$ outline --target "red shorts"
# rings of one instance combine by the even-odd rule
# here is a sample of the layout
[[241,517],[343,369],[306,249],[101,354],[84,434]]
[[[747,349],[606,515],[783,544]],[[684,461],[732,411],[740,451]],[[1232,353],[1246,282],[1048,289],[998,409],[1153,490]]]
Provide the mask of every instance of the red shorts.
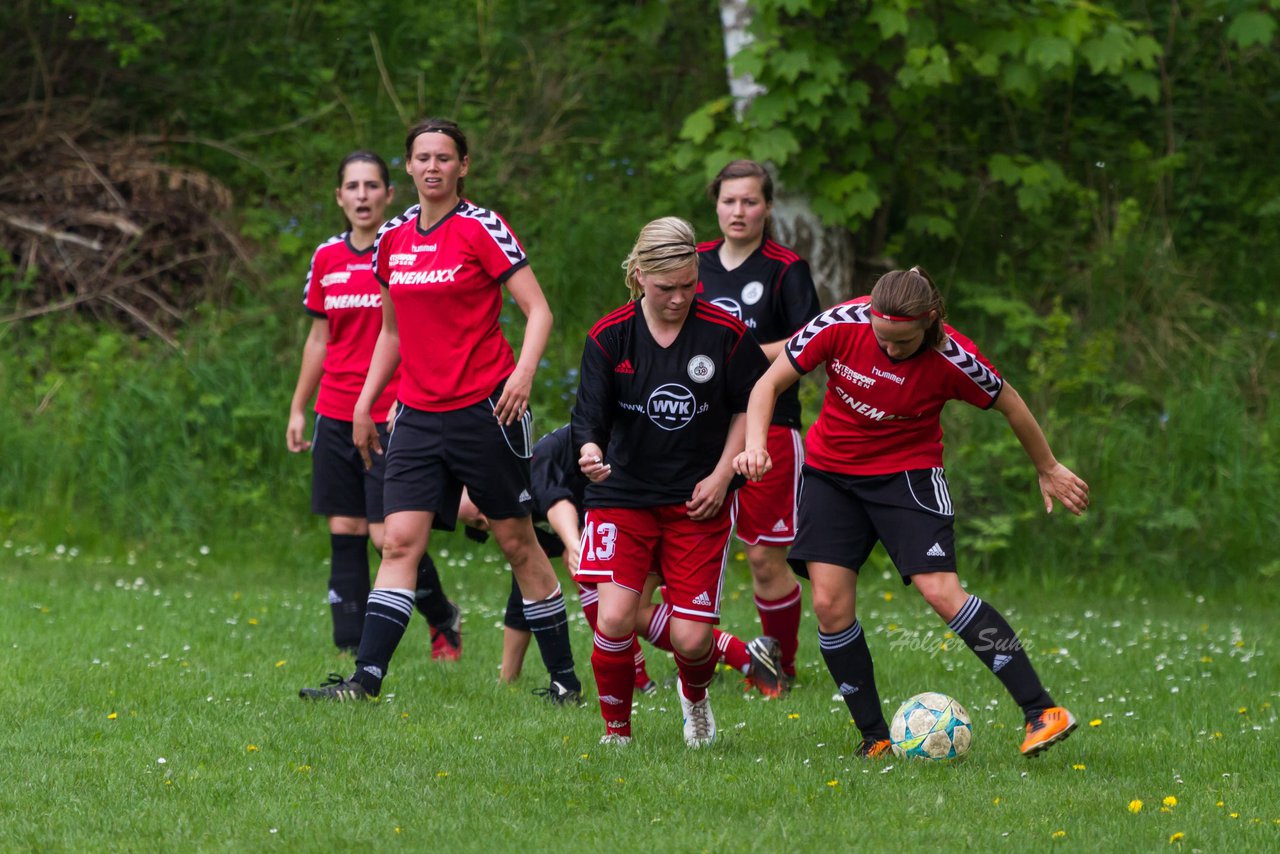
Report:
[[770,424],[767,440],[767,448],[772,464],[771,469],[760,482],[749,481],[735,493],[736,511],[736,532],[739,539],[750,545],[781,546],[793,543],[796,533],[796,510],[803,456],[803,443],[798,429]]
[[652,571],[660,572],[667,589],[667,599],[677,617],[700,622],[718,623],[722,588],[732,522],[732,503],[726,501],[719,514],[710,520],[691,521],[683,503],[649,508],[594,508],[587,511],[583,527],[580,565],[575,580],[582,584],[611,582],[641,595],[648,574]]

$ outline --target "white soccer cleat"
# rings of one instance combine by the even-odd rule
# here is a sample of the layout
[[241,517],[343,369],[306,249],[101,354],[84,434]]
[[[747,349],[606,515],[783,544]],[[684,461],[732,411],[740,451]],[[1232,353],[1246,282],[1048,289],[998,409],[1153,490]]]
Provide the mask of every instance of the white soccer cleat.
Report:
[[600,745],[610,745],[625,746],[631,743],[631,736],[623,735],[619,733],[608,733],[600,738]]
[[716,725],[709,701],[709,695],[697,702],[688,701],[683,692],[681,679],[677,679],[677,694],[680,700],[683,714],[683,732],[686,746],[696,749],[711,745],[716,737]]

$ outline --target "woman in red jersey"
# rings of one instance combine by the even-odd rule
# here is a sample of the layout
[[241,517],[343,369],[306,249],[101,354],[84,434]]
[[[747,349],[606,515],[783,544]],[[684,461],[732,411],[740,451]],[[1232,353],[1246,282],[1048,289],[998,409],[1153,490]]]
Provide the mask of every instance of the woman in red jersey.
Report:
[[[304,307],[312,320],[291,405],[286,437],[287,448],[294,453],[310,450],[312,458],[312,511],[327,517],[331,543],[331,570],[328,595],[332,615],[334,644],[353,654],[360,641],[369,587],[368,540],[380,551],[383,544],[383,467],[380,463],[367,471],[350,439],[354,409],[366,376],[382,322],[381,295],[370,261],[376,235],[394,193],[386,163],[375,152],[357,151],[348,155],[339,165],[336,201],[346,217],[348,229],[322,243],[313,254],[304,291]],[[432,626],[433,658],[455,658],[461,647],[460,611],[444,596],[434,563],[424,554],[418,568],[414,603]],[[396,395],[395,378],[374,404],[378,431],[383,434]],[[319,387],[311,438],[307,439],[307,407]]]
[[634,299],[599,320],[590,332],[583,353],[578,394],[570,425],[581,471],[588,477],[577,581],[598,586],[598,610],[592,662],[606,731],[602,742],[624,744],[631,740],[631,707],[634,685],[632,653],[644,585],[651,569],[662,575],[671,607],[670,638],[680,676],[677,688],[684,714],[684,742],[694,749],[711,743],[717,733],[706,690],[717,664],[711,629],[717,621],[731,523],[732,460],[742,445],[743,415],[750,390],[767,361],[740,320],[695,296],[698,275],[693,229],[684,221],[670,216],[645,225],[626,263],[626,280]]
[[[382,325],[365,383],[354,410],[352,439],[368,465],[384,451],[372,416],[377,400],[399,367],[398,410],[386,449],[384,499],[386,517],[383,556],[370,597],[353,676],[332,676],[325,686],[300,691],[305,698],[341,700],[376,697],[412,610],[414,569],[427,547],[431,526],[454,527],[463,486],[490,524],[490,529],[519,582],[529,623],[552,679],[546,694],[557,703],[577,703],[581,690],[573,666],[564,601],[547,557],[537,545],[532,525],[529,469],[531,416],[528,408],[534,373],[551,329],[552,315],[519,241],[501,217],[462,198],[463,181],[470,167],[467,140],[455,122],[432,118],[413,126],[406,138],[406,165],[419,202],[380,228],[373,252],[373,273],[382,287]],[[527,321],[518,362],[500,327],[504,285]]]
[[[769,237],[773,192],[772,178],[762,165],[750,160],[734,160],[725,166],[707,188],[715,207],[723,238],[699,245],[699,296],[725,309],[745,323],[771,362],[782,352],[786,339],[821,311],[807,261]],[[768,448],[774,467],[758,482],[749,483],[735,493],[737,535],[745,544],[745,552],[752,573],[755,601],[764,634],[778,640],[785,679],[777,685],[784,690],[796,676],[795,666],[801,610],[801,588],[787,563],[787,548],[795,538],[795,513],[802,461],[801,410],[797,387],[783,392],[774,411],[768,434]],[[778,690],[760,685],[769,694]]]
[[1055,703],[1041,683],[1015,632],[995,608],[962,589],[956,571],[952,507],[944,474],[940,409],[954,398],[1004,415],[1036,469],[1047,513],[1056,499],[1077,516],[1088,507],[1088,485],[1056,459],[1035,418],[1014,388],[1006,383],[970,340],[945,324],[945,306],[938,290],[926,272],[916,268],[884,274],[869,295],[826,310],[787,341],[785,359],[777,359],[751,394],[746,449],[735,460],[735,470],[753,480],[762,477],[772,464],[765,440],[775,400],[803,374],[822,365],[829,379],[820,415],[808,434],[796,540],[789,557],[794,568],[811,580],[821,652],[862,736],[859,756],[883,757],[891,744],[875,684],[871,655],[855,610],[857,574],[877,540],[883,543],[906,584],[914,584],[932,608],[998,678],[1023,710],[1027,730],[1020,752],[1031,757],[1067,737],[1077,724],[1070,713]]

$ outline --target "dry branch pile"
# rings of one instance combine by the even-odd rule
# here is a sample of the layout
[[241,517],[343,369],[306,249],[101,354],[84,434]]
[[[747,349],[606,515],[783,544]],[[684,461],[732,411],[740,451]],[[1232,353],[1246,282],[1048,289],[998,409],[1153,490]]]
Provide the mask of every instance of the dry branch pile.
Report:
[[0,253],[0,298],[0,324],[61,311],[77,311],[125,323],[175,344],[173,333],[194,305],[221,296],[231,264],[247,260],[242,246],[219,218],[233,202],[227,188],[201,171],[167,164],[159,147],[130,137],[109,139],[96,134],[70,110],[55,113],[37,105],[0,115]]

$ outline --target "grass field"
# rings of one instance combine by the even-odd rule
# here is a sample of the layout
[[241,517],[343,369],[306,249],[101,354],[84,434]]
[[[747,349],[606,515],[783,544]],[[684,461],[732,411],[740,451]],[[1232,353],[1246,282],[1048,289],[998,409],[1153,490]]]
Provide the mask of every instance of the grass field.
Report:
[[[1124,850],[1276,850],[1280,845],[1280,801],[1276,799],[1280,649],[1273,630],[1274,600],[1164,588],[1126,599],[988,577],[970,583],[1018,628],[1049,688],[1082,722],[1072,739],[1032,762],[1019,757],[1020,715],[1003,690],[911,591],[878,569],[864,574],[860,616],[869,633],[887,714],[909,695],[927,689],[952,694],[969,708],[975,727],[974,750],[960,763],[860,762],[849,755],[857,735],[819,659],[811,615],[802,628],[800,687],[779,701],[742,693],[737,675],[726,672],[711,688],[720,737],[712,749],[689,752],[681,742],[679,705],[669,685],[635,709],[635,742],[626,749],[601,748],[598,706],[552,709],[528,693],[546,680],[534,649],[514,687],[496,681],[507,576],[495,550],[453,539],[438,556],[447,586],[466,611],[464,660],[448,666],[430,663],[425,623],[416,617],[378,703],[319,705],[298,701],[296,689],[351,665],[330,650],[323,586],[327,571],[308,541],[296,566],[267,566],[195,547],[190,554],[103,559],[56,547],[0,547],[9,720],[0,739],[0,848],[7,850],[323,850],[373,843],[391,849],[777,851],[924,848]],[[745,565],[736,561],[726,585],[725,628],[749,637],[754,620]],[[590,685],[588,632],[579,617],[574,628],[580,675]],[[659,682],[675,677],[667,657],[646,649]]]

